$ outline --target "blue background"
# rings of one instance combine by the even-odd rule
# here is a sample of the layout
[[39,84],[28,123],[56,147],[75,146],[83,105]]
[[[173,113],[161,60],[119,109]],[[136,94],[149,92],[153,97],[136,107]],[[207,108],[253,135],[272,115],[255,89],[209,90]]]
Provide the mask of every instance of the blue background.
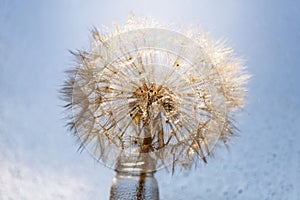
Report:
[[208,164],[199,164],[198,170],[184,171],[173,176],[162,170],[155,174],[159,183],[161,199],[241,199],[245,200],[260,199],[289,199],[293,200],[300,199],[300,110],[299,106],[300,86],[300,5],[299,1],[250,0],[246,1],[192,1],[156,0],[142,1],[138,0],[118,1],[76,0],[34,1],[0,0],[0,199],[26,200],[81,199],[108,199],[110,184],[115,172],[97,163],[86,153],[78,153],[76,141],[64,127],[62,103],[58,98],[58,91],[65,78],[64,71],[74,65],[74,59],[67,51],[88,48],[91,27],[111,26],[112,22],[124,23],[131,10],[138,16],[151,16],[164,23],[174,22],[198,25],[217,39],[227,39],[227,43],[235,49],[236,53],[244,59],[249,71],[253,76],[250,81],[246,108],[237,118],[238,126],[241,130],[240,137],[234,138],[229,152],[224,148],[217,149],[215,157],[208,160]]

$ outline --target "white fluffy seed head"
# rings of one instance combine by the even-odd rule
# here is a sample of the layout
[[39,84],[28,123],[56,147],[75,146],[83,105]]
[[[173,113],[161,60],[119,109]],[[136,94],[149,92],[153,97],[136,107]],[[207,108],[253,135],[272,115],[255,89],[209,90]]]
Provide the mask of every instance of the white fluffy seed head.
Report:
[[68,79],[62,89],[63,98],[66,102],[69,119],[68,125],[78,137],[80,142],[80,148],[87,148],[94,157],[110,167],[115,168],[121,157],[138,158],[146,156],[154,162],[153,170],[167,166],[174,166],[190,167],[200,159],[206,162],[206,157],[212,154],[213,147],[220,141],[226,143],[231,136],[235,135],[236,129],[233,123],[233,114],[244,107],[245,88],[249,75],[245,73],[245,69],[240,60],[233,57],[233,51],[222,43],[213,41],[205,34],[200,31],[189,30],[180,32],[167,29],[153,20],[139,19],[131,16],[123,27],[116,25],[112,31],[102,35],[95,28],[92,32],[91,50],[72,53],[77,57],[78,64],[75,69],[68,71]]

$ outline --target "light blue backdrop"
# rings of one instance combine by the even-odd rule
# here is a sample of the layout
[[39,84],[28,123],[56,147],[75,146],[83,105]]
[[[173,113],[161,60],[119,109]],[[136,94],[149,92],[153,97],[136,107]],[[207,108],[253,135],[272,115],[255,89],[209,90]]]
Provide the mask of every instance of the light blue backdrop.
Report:
[[97,163],[86,153],[78,153],[76,141],[65,129],[57,91],[65,78],[63,71],[70,68],[74,62],[68,50],[88,48],[91,27],[111,26],[112,21],[123,23],[131,10],[138,16],[152,16],[165,23],[174,22],[200,25],[215,38],[225,38],[228,42],[246,62],[249,71],[253,76],[249,84],[248,105],[245,110],[237,119],[241,132],[240,137],[234,138],[229,152],[224,148],[218,149],[214,158],[209,160],[208,165],[200,164],[199,169],[180,173],[172,177],[163,170],[158,172],[156,176],[159,183],[161,199],[209,199],[213,200],[230,199],[251,199],[294,200],[300,199],[300,110],[299,106],[300,86],[300,1],[249,0],[245,1],[192,1],[156,0],[142,1],[138,0],[122,1],[75,0],[39,1],[0,0],[0,199],[54,200],[59,199],[85,200],[108,199],[110,184],[115,172]]

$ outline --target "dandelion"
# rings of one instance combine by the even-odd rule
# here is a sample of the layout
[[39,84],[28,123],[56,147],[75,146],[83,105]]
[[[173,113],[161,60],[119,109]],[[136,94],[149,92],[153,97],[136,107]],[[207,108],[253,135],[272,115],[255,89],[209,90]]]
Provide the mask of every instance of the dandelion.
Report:
[[67,72],[68,78],[62,89],[63,99],[67,102],[66,106],[69,120],[68,125],[73,132],[78,137],[81,149],[85,148],[98,160],[110,167],[117,168],[118,163],[122,158],[133,159],[133,163],[138,163],[140,158],[145,156],[153,161],[153,170],[165,167],[190,167],[197,164],[199,159],[207,163],[207,156],[211,155],[216,144],[222,143],[226,144],[231,136],[235,135],[237,129],[234,124],[234,114],[244,106],[245,92],[245,85],[249,76],[245,72],[245,68],[239,59],[234,58],[233,50],[228,48],[221,42],[214,41],[206,34],[198,30],[174,30],[166,28],[153,20],[139,19],[131,16],[123,27],[115,25],[112,31],[105,33],[101,33],[96,29],[92,30],[91,48],[87,51],[72,52],[78,62],[76,68]]

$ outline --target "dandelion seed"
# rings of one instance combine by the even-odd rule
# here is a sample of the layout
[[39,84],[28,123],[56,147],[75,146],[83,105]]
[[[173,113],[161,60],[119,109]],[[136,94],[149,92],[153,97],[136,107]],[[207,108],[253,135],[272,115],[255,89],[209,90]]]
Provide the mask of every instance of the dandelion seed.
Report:
[[238,59],[234,58],[232,51],[220,43],[213,41],[204,32],[182,31],[181,33],[167,29],[155,22],[131,17],[123,27],[117,26],[111,32],[101,35],[97,29],[92,30],[91,50],[74,53],[78,63],[76,68],[67,72],[69,77],[62,90],[63,98],[66,102],[67,111],[72,113],[68,124],[80,141],[80,148],[86,148],[96,159],[101,161],[108,166],[115,168],[120,156],[141,156],[145,154],[155,160],[155,168],[170,166],[173,170],[176,165],[186,168],[197,163],[199,159],[207,162],[206,157],[212,154],[212,150],[217,143],[222,142],[226,143],[236,131],[233,121],[233,113],[244,107],[245,91],[245,85],[249,77],[245,72],[245,68]]

